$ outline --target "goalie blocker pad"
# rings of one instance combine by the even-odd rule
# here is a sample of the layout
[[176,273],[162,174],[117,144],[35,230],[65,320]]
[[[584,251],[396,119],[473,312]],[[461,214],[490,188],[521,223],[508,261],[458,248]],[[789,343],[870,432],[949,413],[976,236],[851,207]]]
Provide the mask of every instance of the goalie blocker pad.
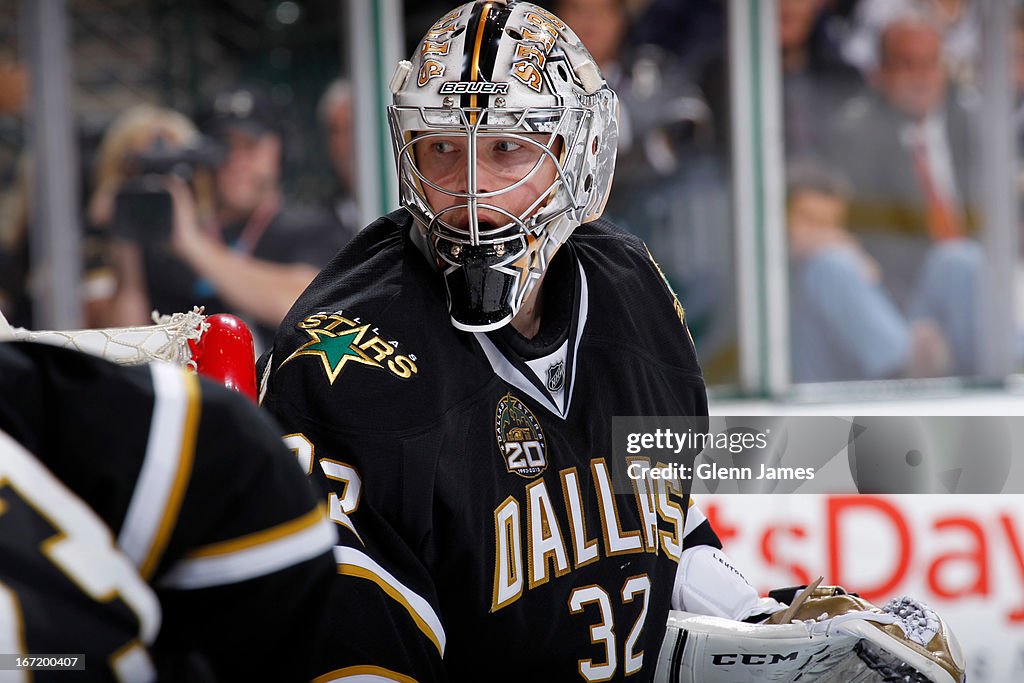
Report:
[[907,598],[893,600],[880,610],[856,596],[844,594],[810,598],[799,607],[793,621],[787,624],[751,624],[722,618],[676,611],[670,612],[665,639],[657,660],[656,683],[752,683],[762,681],[799,681],[803,683],[962,683],[965,679],[965,662],[958,643],[938,616],[923,604]]

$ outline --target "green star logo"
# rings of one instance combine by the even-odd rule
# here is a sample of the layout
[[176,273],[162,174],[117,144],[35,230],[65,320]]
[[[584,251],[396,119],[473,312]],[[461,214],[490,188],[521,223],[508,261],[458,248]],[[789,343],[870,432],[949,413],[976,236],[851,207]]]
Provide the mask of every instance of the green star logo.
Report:
[[313,338],[292,353],[282,364],[283,365],[298,357],[311,356],[320,358],[329,380],[332,385],[349,361],[380,368],[380,364],[368,355],[358,346],[370,325],[367,324],[335,333],[327,330],[311,329],[304,330]]

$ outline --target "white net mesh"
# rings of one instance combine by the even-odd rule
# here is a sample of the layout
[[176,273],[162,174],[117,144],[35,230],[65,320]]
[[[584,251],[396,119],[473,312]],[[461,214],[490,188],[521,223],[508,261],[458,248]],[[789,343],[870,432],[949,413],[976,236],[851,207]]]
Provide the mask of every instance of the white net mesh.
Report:
[[145,326],[64,331],[37,331],[11,327],[0,314],[0,340],[22,340],[48,344],[101,356],[114,362],[125,365],[137,364],[158,360],[169,361],[185,365],[194,365],[188,340],[197,340],[209,327],[201,307],[195,307],[192,311],[163,316],[153,312],[154,325]]

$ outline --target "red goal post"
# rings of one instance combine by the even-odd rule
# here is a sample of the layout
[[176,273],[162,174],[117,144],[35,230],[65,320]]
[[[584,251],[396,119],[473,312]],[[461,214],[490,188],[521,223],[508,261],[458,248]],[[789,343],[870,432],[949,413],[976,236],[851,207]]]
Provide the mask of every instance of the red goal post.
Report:
[[256,400],[256,388],[254,346],[251,332],[243,321],[230,314],[205,315],[198,307],[189,312],[159,316],[154,312],[154,325],[64,331],[52,330],[29,330],[10,326],[0,313],[0,340],[20,340],[48,344],[98,355],[116,363],[128,365],[157,361],[170,362],[186,366]]

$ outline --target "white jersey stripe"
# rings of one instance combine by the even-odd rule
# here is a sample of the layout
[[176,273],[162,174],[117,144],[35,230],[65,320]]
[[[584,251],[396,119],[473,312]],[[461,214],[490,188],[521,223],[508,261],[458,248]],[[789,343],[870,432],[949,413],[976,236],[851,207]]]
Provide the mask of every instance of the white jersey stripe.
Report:
[[239,582],[266,575],[303,562],[329,550],[337,540],[336,530],[326,518],[321,517],[314,525],[306,526],[295,532],[258,545],[246,546],[236,551],[181,560],[177,562],[159,582],[161,587],[180,589],[197,589]]
[[405,585],[389,572],[364,553],[354,548],[343,546],[335,546],[334,553],[339,573],[363,578],[373,581],[393,599],[399,602],[407,610],[422,632],[434,643],[443,658],[445,648],[446,638],[441,621],[428,601]]
[[541,392],[514,367],[501,353],[491,340],[484,333],[473,333],[496,374],[509,384],[521,390],[554,414],[564,419],[564,416],[559,408],[553,401],[550,396]]
[[[26,654],[25,639],[25,626],[20,603],[15,592],[0,583],[0,640],[0,652],[18,655]],[[7,683],[28,683],[31,679],[30,671],[24,671],[8,671],[0,672],[0,681]]]
[[539,391],[529,379],[505,357],[495,344],[489,339],[485,333],[475,332],[474,335],[496,374],[509,384],[524,392],[559,418],[566,419],[571,405],[577,367],[576,359],[579,346],[587,320],[589,295],[586,277],[582,264],[578,264],[581,285],[579,315],[575,339],[572,342],[572,353],[567,355],[566,361],[571,367],[571,373],[565,380],[564,406],[559,406],[548,393]]
[[695,505],[691,498],[688,510],[685,516],[684,538],[694,531],[697,527],[707,519],[704,514],[697,505]]
[[140,569],[145,564],[154,564],[152,553],[166,514],[177,515],[177,510],[168,510],[179,474],[184,439],[188,437],[186,433],[186,424],[191,408],[186,383],[189,379],[179,367],[157,362],[150,364],[154,391],[154,403],[145,457],[118,539],[118,545]]
[[581,288],[579,302],[579,318],[571,356],[573,360],[571,376],[567,378],[565,402],[563,416],[567,416],[571,407],[571,403],[574,392],[575,378],[578,366],[578,350],[588,318],[589,310],[589,293],[586,275],[582,263],[578,263]]
[[110,657],[109,665],[120,683],[150,683],[157,680],[157,673],[147,650],[137,641],[132,641],[127,646],[116,652]]

